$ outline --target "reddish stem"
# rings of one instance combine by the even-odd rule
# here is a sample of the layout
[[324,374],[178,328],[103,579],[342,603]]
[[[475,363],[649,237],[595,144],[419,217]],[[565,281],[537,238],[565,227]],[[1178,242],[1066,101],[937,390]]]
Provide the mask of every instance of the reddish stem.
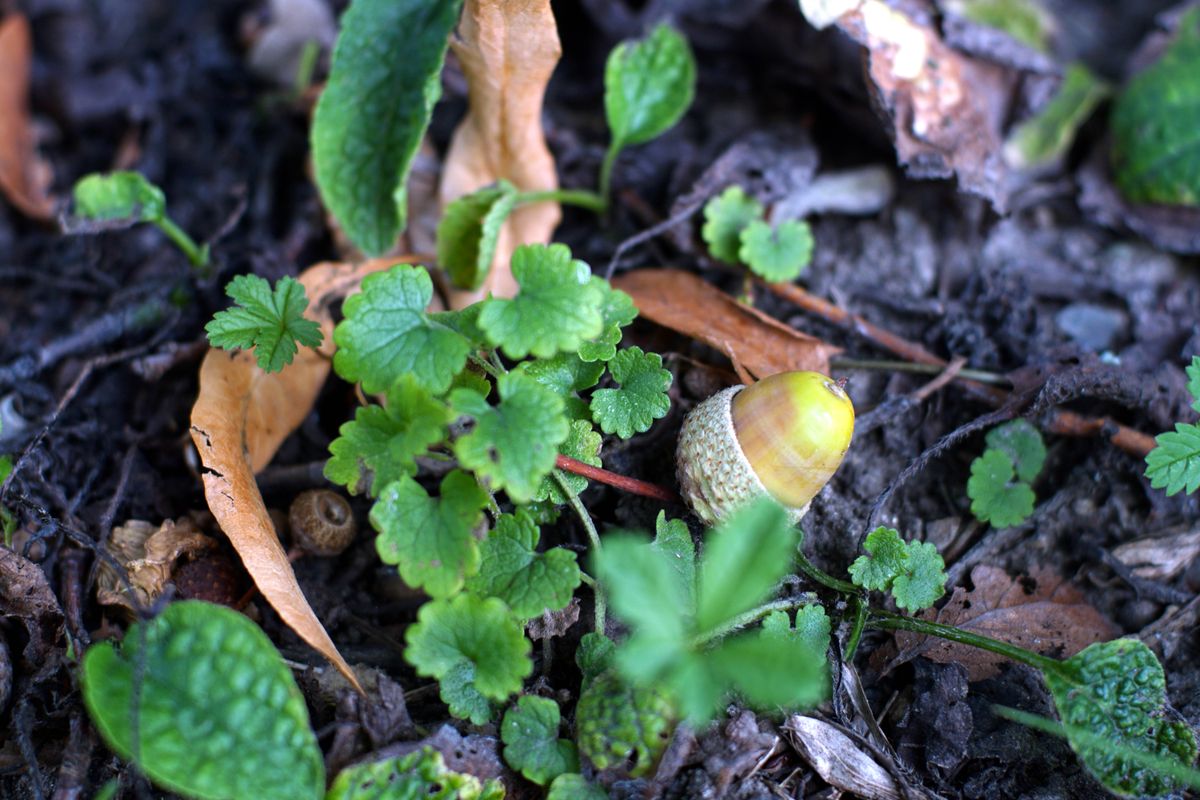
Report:
[[661,486],[614,473],[582,462],[559,453],[556,464],[557,468],[606,484],[625,491],[665,502],[679,503],[680,499],[677,494]]

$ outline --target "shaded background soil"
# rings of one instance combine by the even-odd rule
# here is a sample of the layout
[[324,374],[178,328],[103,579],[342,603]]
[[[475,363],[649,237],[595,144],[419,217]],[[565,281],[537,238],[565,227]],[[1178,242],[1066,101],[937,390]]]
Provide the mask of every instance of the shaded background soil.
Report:
[[[23,523],[15,545],[46,572],[79,640],[113,633],[88,586],[93,544],[126,518],[162,521],[205,508],[186,435],[206,321],[226,303],[221,287],[231,276],[250,271],[272,280],[337,255],[307,170],[307,115],[303,104],[248,72],[241,40],[248,21],[265,12],[245,3],[33,0],[15,5],[30,17],[36,39],[32,97],[42,152],[51,161],[60,195],[81,175],[122,164],[139,170],[165,189],[171,214],[188,232],[212,241],[216,276],[198,281],[181,255],[151,226],[98,236],[64,237],[0,205],[0,450],[24,457],[4,501]],[[897,171],[895,198],[871,217],[814,217],[816,256],[804,279],[809,290],[943,355],[964,356],[969,367],[1005,374],[1017,370],[1032,389],[1026,410],[1036,422],[1057,405],[1112,418],[1152,434],[1190,416],[1181,365],[1200,351],[1200,277],[1195,264],[1081,218],[1070,175],[1049,179],[1035,198],[1003,219],[949,182],[909,182]],[[557,238],[602,271],[620,242],[663,219],[720,155],[749,136],[766,137],[765,154],[746,174],[768,187],[779,164],[825,169],[896,161],[863,84],[858,49],[836,32],[813,32],[790,2],[664,1],[639,6],[584,0],[555,4],[565,54],[546,99],[546,129],[564,187],[592,186],[606,145],[601,79],[608,49],[666,13],[690,35],[700,66],[697,101],[683,123],[659,140],[624,154],[616,172],[617,208],[603,227],[590,214],[569,210]],[[1194,601],[1200,582],[1195,564],[1165,583],[1136,579],[1112,565],[1111,549],[1143,535],[1196,525],[1200,501],[1150,490],[1140,461],[1099,438],[1051,437],[1034,518],[1001,536],[971,520],[964,477],[983,444],[978,433],[934,458],[878,508],[878,521],[936,543],[965,587],[978,563],[1026,576],[1043,567],[1072,583],[1122,634],[1143,634],[1164,658],[1172,703],[1194,726],[1200,719]],[[867,639],[858,664],[872,704],[919,786],[944,797],[1097,797],[1100,793],[1064,744],[994,717],[992,702],[1047,713],[1050,701],[1035,673],[1015,665],[969,687],[963,666],[918,659],[881,675],[878,637]],[[810,556],[835,573],[853,559],[877,499],[903,469],[944,435],[988,411],[951,385],[921,404],[896,402],[930,377],[886,371],[845,370],[861,423],[846,463],[805,520]],[[40,665],[23,662],[31,631],[16,618],[0,620],[15,674],[10,697],[0,696],[0,797],[87,797],[125,768],[89,731],[62,639],[44,648]],[[399,683],[414,725],[432,732],[448,715],[402,659],[403,630],[420,600],[399,587],[365,536],[340,559],[302,562],[297,571],[314,608],[349,661],[373,666]],[[733,711],[726,721],[677,749],[682,762],[661,790],[668,797],[827,797],[830,791],[778,737],[773,721]],[[613,471],[665,482],[682,413],[714,388],[714,375],[694,362],[728,366],[713,352],[639,321],[625,339],[663,353],[676,376],[671,415],[628,444],[606,443],[605,467]],[[1155,6],[1057,0],[1051,4],[1070,49],[1116,80],[1152,22]],[[297,491],[318,485],[327,445],[355,402],[351,388],[331,380],[311,417],[283,448],[261,481],[269,506],[284,508]],[[343,762],[381,743],[354,727],[320,661],[261,603],[253,604],[264,627],[299,671],[323,744]],[[694,220],[622,257],[618,269],[668,265],[692,268],[734,292],[741,278],[706,259]],[[660,505],[595,485],[582,496],[600,524],[651,527]],[[760,307],[860,358],[888,358],[870,343],[764,294]],[[452,61],[430,134],[442,153],[465,107],[464,84]],[[569,663],[577,630],[555,644],[558,665],[546,679],[569,699],[579,680]],[[496,729],[459,727],[488,760]],[[584,548],[582,533],[563,520],[548,537]],[[1100,134],[1092,131],[1076,146],[1071,165],[1082,163]],[[637,796],[646,785],[617,780],[612,796]],[[131,796],[160,796],[128,774]],[[392,725],[393,738],[417,739],[416,728]]]

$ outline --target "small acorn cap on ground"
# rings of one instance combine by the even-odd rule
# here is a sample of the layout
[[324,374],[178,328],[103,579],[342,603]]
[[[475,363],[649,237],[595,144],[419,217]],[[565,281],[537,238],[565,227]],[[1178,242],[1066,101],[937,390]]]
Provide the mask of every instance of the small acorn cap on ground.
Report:
[[354,540],[357,530],[356,521],[348,501],[338,493],[325,489],[314,489],[299,493],[289,508],[288,521],[294,545],[313,555],[330,557],[342,553]]
[[737,386],[724,390],[694,408],[682,424],[677,453],[677,469],[684,498],[702,520],[711,526],[747,500],[766,494],[788,509],[792,522],[800,520],[813,497],[820,491],[841,463],[853,433],[854,413],[851,401],[837,382],[817,372],[778,373],[747,387]]

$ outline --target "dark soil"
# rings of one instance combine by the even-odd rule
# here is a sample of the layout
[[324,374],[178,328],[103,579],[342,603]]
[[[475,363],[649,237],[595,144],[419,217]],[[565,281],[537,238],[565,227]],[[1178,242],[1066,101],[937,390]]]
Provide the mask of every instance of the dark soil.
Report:
[[[253,9],[243,2],[29,0],[19,4],[35,30],[34,111],[60,196],[84,173],[112,168],[118,152],[166,191],[171,215],[187,230],[212,241],[216,275],[199,281],[178,252],[152,227],[72,238],[30,222],[0,202],[0,450],[20,457],[20,467],[3,501],[22,522],[14,545],[45,572],[77,642],[110,636],[125,623],[97,605],[91,581],[96,544],[125,519],[171,520],[206,508],[187,433],[206,321],[225,304],[222,287],[233,275],[251,272],[272,280],[337,255],[307,169],[307,109],[249,73],[238,34]],[[1181,365],[1200,352],[1200,274],[1196,264],[1089,222],[1077,209],[1072,181],[1059,175],[1032,201],[1003,218],[950,182],[910,182],[898,172],[896,197],[872,217],[814,217],[816,256],[804,279],[810,291],[944,356],[963,356],[971,368],[1021,376],[1030,389],[1020,412],[1039,422],[1057,406],[1111,418],[1152,434],[1190,416]],[[952,384],[919,404],[898,401],[931,378],[892,371],[845,371],[859,414],[859,432],[845,464],[804,521],[809,555],[833,573],[847,566],[872,520],[936,543],[963,586],[974,564],[999,566],[1018,576],[1046,566],[1072,583],[1126,635],[1145,635],[1164,659],[1172,703],[1192,725],[1200,724],[1200,644],[1195,633],[1196,565],[1163,584],[1132,577],[1107,555],[1120,543],[1200,519],[1200,500],[1150,490],[1141,461],[1099,437],[1051,437],[1034,518],[1002,536],[973,522],[964,485],[970,462],[983,449],[980,432],[939,453],[875,508],[888,485],[941,437],[991,411]],[[663,220],[722,152],[754,135],[774,141],[747,170],[767,187],[778,165],[806,162],[810,169],[896,163],[885,129],[871,109],[855,47],[836,33],[810,30],[791,2],[655,1],[636,11],[619,2],[556,2],[565,55],[546,99],[546,126],[564,186],[591,186],[606,144],[601,85],[605,54],[617,40],[640,33],[647,19],[671,13],[689,35],[701,66],[697,101],[684,122],[657,142],[627,151],[616,170],[617,208],[603,227],[590,214],[568,210],[557,237],[602,273],[621,241]],[[961,667],[918,659],[881,676],[870,657],[887,639],[869,636],[856,663],[872,707],[900,757],[914,796],[981,798],[1089,798],[1103,795],[1063,743],[995,717],[992,703],[1048,714],[1051,702],[1034,672],[1015,665],[970,686]],[[368,535],[339,560],[303,560],[296,569],[313,607],[348,660],[378,669],[381,685],[359,703],[260,600],[251,609],[297,670],[332,765],[452,723],[463,736],[461,769],[497,770],[496,730],[457,723],[402,659],[403,631],[418,603],[378,561]],[[101,744],[81,704],[66,638],[12,596],[0,599],[0,787],[0,797],[91,797],[106,780],[121,775],[129,797],[162,796]],[[781,736],[775,722],[734,709],[710,730],[676,736],[659,784],[614,780],[612,797],[836,797]],[[671,414],[643,437],[605,446],[606,469],[666,483],[681,414],[714,387],[697,360],[728,367],[715,353],[639,321],[626,339],[663,353],[676,376]],[[314,412],[261,477],[267,505],[283,509],[299,490],[323,484],[319,466],[355,398],[332,379]],[[1059,0],[1049,5],[1068,25],[1073,48],[1115,78],[1153,19],[1153,6]],[[694,220],[623,255],[617,269],[670,265],[694,269],[734,290],[741,279],[706,259]],[[582,497],[600,525],[651,527],[660,504],[593,484]],[[870,342],[763,294],[760,307],[864,360],[893,358]],[[464,82],[451,64],[431,132],[440,153],[465,106]],[[570,657],[583,624],[556,641],[547,688],[572,701],[579,682]],[[566,519],[545,536],[584,547],[585,537]],[[1072,153],[1075,166],[1097,145],[1094,131]],[[513,796],[541,796],[512,775]]]

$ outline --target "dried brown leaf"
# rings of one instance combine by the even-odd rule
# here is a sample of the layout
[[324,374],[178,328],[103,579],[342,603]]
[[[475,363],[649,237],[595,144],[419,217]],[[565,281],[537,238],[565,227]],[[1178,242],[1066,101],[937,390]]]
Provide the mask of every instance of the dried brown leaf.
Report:
[[739,302],[692,273],[671,269],[641,269],[615,278],[613,285],[631,295],[641,316],[713,347],[760,379],[772,374],[794,370],[811,370],[829,374],[829,358],[842,351],[816,338],[800,332],[758,310]]
[[30,26],[24,16],[13,12],[0,22],[0,190],[15,207],[28,217],[45,221],[53,218],[55,201],[49,192],[52,176],[50,164],[38,155],[29,111],[28,94],[32,54]]
[[[1077,589],[1047,568],[1037,568],[1030,579],[1011,578],[1003,569],[980,564],[971,571],[972,590],[957,587],[941,611],[927,611],[922,617],[1011,643],[1042,654],[1060,658],[1070,657],[1092,643],[1109,640],[1120,634],[1114,625],[1087,602]],[[977,681],[996,675],[1006,658],[976,648],[907,632],[896,632],[896,643],[900,651],[891,667],[920,655],[939,663],[959,663],[966,667],[970,681]]]
[[204,534],[193,520],[185,517],[177,521],[167,520],[158,526],[144,520],[131,520],[113,529],[108,542],[108,550],[124,568],[128,581],[127,585],[112,564],[101,561],[97,575],[97,599],[101,604],[121,606],[135,613],[150,606],[160,597],[166,585],[171,579],[175,563],[184,556],[194,556],[214,549],[219,545],[216,540]]
[[[546,144],[540,118],[546,86],[562,52],[549,0],[467,0],[451,47],[458,58],[469,87],[469,111],[454,133],[445,161],[439,193],[442,204],[504,178],[523,191],[552,190],[558,186],[554,160]],[[483,285],[476,291],[451,291],[450,307],[461,308],[491,294],[511,298],[518,290],[509,266],[512,251],[521,244],[548,242],[562,215],[558,203],[544,202],[518,208],[502,228],[490,271]]]
[[329,373],[333,349],[331,305],[356,289],[366,275],[409,259],[375,259],[358,265],[324,263],[313,266],[298,277],[311,301],[308,316],[320,323],[325,338],[320,351],[302,347],[292,364],[277,374],[260,371],[250,352],[229,353],[210,349],[200,368],[200,391],[192,412],[192,437],[204,467],[203,479],[208,506],[233,544],[260,592],[299,636],[329,659],[358,688],[358,684],[302,593],[255,482],[253,475],[267,465],[284,439],[305,419]]
[[1169,580],[1180,574],[1200,555],[1200,526],[1187,530],[1147,537],[1124,543],[1112,551],[1113,556],[1132,569],[1134,576],[1149,580]]
[[[12,620],[25,628],[26,640],[23,648],[21,666],[31,671],[36,671],[49,661],[64,632],[62,610],[57,598],[51,590],[44,571],[40,566],[6,547],[0,545],[0,621]],[[15,644],[20,640],[9,638]]]
[[842,791],[871,800],[896,800],[902,796],[891,774],[836,726],[815,717],[792,715],[783,723],[782,730],[785,737],[792,746],[813,768],[824,781]]

